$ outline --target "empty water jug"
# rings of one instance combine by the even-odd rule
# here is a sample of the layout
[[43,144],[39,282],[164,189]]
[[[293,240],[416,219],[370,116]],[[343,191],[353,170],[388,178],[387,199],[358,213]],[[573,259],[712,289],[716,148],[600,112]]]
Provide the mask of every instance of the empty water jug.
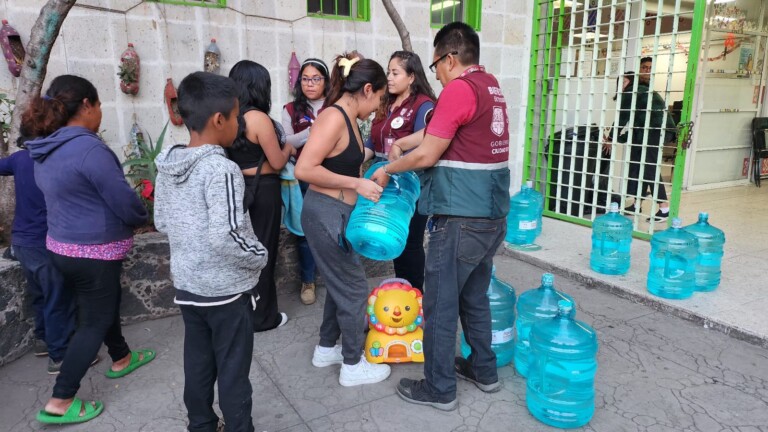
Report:
[[551,319],[558,314],[558,301],[563,300],[574,301],[570,296],[554,289],[554,276],[548,272],[542,275],[542,283],[540,287],[520,294],[517,303],[517,319],[515,325],[515,340],[514,361],[517,372],[523,377],[527,376],[529,364],[529,336],[532,325],[541,320]]
[[592,234],[592,248],[590,258],[590,268],[599,273],[613,275],[621,275],[627,273],[630,267],[630,249],[632,238],[632,222],[627,218],[619,214],[619,204],[614,202],[610,204],[609,212],[595,219]]
[[698,252],[698,243],[696,237],[682,229],[682,223],[679,218],[675,218],[670,229],[655,233],[651,239],[650,266],[648,274],[647,288],[649,292],[660,297],[672,299],[682,299],[691,297],[695,289],[695,268]]
[[723,231],[713,226],[708,223],[708,213],[701,212],[697,223],[688,226],[684,228],[685,231],[694,235],[698,241],[698,257],[695,269],[695,290],[705,292],[714,290],[719,286],[721,275],[721,263],[723,255],[723,249],[725,241],[725,235]]
[[510,209],[507,219],[508,228],[505,240],[509,243],[516,245],[522,245],[533,244],[537,236],[541,231],[540,226],[541,226],[543,207],[543,196],[532,188],[532,182],[529,181],[521,187],[521,190],[510,199]]
[[[492,339],[491,347],[496,355],[496,367],[502,367],[512,362],[514,354],[514,337],[515,311],[515,291],[512,286],[497,278],[495,265],[492,270],[492,277],[487,292],[490,306]],[[461,343],[461,350],[463,358],[469,358],[471,351],[462,331],[460,339]]]
[[526,401],[529,412],[538,420],[550,426],[567,429],[580,427],[588,423],[594,414],[594,381],[597,368],[598,341],[595,331],[588,325],[573,318],[573,304],[567,300],[561,300],[558,304],[558,313],[555,318],[539,322],[534,325],[530,335],[531,361],[527,383]]
[[[420,191],[420,186],[418,178],[413,172],[404,172],[391,175],[388,185],[384,189],[378,202],[374,203],[362,196],[358,196],[357,203],[350,216],[349,222],[346,228],[346,237],[353,249],[362,256],[375,260],[390,260],[400,256],[405,246],[411,217],[413,216]],[[378,168],[389,162],[379,162],[372,165],[365,174],[365,178],[369,178]]]

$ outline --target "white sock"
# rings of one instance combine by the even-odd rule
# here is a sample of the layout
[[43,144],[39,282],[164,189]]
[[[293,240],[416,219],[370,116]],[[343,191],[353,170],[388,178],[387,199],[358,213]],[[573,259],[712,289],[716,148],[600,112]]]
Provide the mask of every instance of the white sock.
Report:
[[664,214],[668,214],[669,212],[669,208],[660,208],[660,211]]
[[329,354],[333,352],[334,348],[335,347],[328,347],[318,346],[318,351],[322,354]]

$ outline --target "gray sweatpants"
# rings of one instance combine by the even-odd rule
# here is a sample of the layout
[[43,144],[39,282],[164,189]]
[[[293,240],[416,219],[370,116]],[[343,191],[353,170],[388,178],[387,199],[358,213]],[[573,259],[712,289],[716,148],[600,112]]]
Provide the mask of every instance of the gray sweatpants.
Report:
[[366,321],[365,313],[369,289],[363,266],[357,253],[352,250],[345,238],[345,231],[353,206],[309,189],[304,198],[301,220],[303,230],[317,267],[325,282],[327,290],[322,323],[320,329],[320,347],[333,347],[342,335],[342,352],[345,364],[353,365],[358,363],[364,349]]

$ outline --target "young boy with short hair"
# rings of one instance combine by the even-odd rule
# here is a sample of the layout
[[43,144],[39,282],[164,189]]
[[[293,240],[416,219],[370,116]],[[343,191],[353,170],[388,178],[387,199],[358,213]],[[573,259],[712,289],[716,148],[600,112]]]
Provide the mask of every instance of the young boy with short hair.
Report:
[[158,171],[155,193],[155,224],[158,231],[168,234],[171,253],[171,272],[176,290],[175,304],[179,303],[185,327],[184,358],[185,385],[184,400],[188,413],[190,431],[216,431],[219,420],[213,409],[214,383],[218,378],[219,402],[227,431],[252,432],[252,388],[248,377],[252,358],[253,346],[251,311],[257,300],[250,295],[267,260],[267,252],[255,236],[243,207],[244,180],[238,166],[226,157],[224,148],[231,146],[237,134],[239,108],[236,85],[228,78],[205,72],[197,72],[187,76],[178,87],[178,108],[191,136],[189,144],[167,148],[155,159]]

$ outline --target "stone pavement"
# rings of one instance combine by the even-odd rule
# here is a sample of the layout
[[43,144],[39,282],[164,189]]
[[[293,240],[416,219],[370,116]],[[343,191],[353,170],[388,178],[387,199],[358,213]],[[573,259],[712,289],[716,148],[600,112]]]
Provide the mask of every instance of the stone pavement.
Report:
[[[699,431],[768,432],[768,350],[653,309],[558,276],[556,286],[574,296],[578,306],[577,317],[597,328],[600,344],[595,417],[585,431]],[[510,365],[499,370],[503,391],[486,395],[469,383],[459,381],[459,409],[447,413],[402,402],[393,389],[399,378],[420,376],[421,364],[394,365],[392,376],[382,384],[345,388],[338,385],[338,367],[314,368],[310,361],[318,330],[325,291],[320,288],[318,303],[307,307],[298,302],[298,292],[281,293],[280,303],[292,318],[285,327],[255,336],[255,349],[250,378],[254,388],[253,414],[257,431],[313,432],[326,431],[522,431],[552,431],[532,418],[525,408],[525,384]],[[46,360],[28,355],[0,369],[0,387],[5,398],[0,407],[0,431],[16,432],[41,430],[75,432],[139,431],[184,432],[187,418],[182,399],[183,384],[182,353],[183,326],[179,316],[125,326],[126,337],[133,348],[148,347],[158,350],[156,361],[121,380],[108,380],[102,375],[110,363],[104,360],[85,375],[79,397],[102,399],[107,407],[100,417],[86,424],[63,427],[42,427],[33,418],[49,395],[54,379],[45,374]],[[521,292],[539,285],[541,269],[501,254],[496,258],[497,274]],[[370,280],[372,287],[380,280]]]

